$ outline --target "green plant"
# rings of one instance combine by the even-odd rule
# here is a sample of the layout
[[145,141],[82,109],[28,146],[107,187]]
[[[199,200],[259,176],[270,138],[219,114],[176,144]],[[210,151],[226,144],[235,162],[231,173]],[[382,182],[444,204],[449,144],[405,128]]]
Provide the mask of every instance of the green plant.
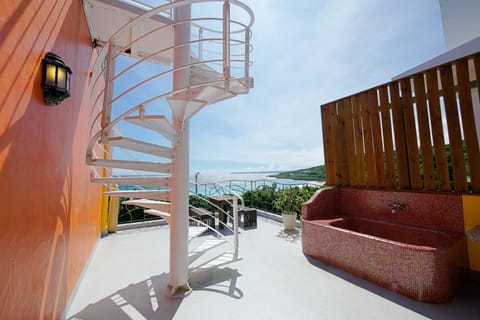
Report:
[[210,209],[210,205],[206,196],[202,195],[190,195],[189,198],[189,204],[195,207],[199,208]]
[[270,211],[274,210],[273,205],[273,201],[278,197],[279,191],[275,183],[271,186],[262,186],[255,190],[243,192],[242,196],[246,205]]
[[304,201],[302,195],[301,188],[296,187],[292,188],[286,188],[282,190],[279,194],[278,198],[273,201],[274,208],[287,215],[296,215],[300,212],[301,205]]
[[[296,213],[299,218],[301,212],[301,207],[302,203],[308,201],[311,197],[320,187],[314,186],[307,186],[297,187],[299,186],[285,187],[282,189],[277,188],[276,183],[271,186],[264,186],[252,191],[247,191],[242,194],[246,206],[254,207],[260,209],[269,211],[275,213],[282,213],[282,211],[288,211]],[[289,210],[285,206],[289,205]]]

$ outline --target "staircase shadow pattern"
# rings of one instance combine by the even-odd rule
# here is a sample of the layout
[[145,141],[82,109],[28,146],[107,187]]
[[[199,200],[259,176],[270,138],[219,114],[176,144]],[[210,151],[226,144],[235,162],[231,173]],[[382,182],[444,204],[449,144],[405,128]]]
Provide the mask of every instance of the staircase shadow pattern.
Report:
[[243,292],[236,286],[237,280],[241,275],[238,271],[227,267],[222,269],[213,269],[194,275],[190,281],[190,285],[193,291],[208,291],[226,295],[232,298],[237,299],[241,299],[243,296]]
[[[184,298],[168,298],[165,294],[168,282],[168,274],[164,273],[159,275],[153,276],[143,281],[133,284],[121,289],[110,295],[94,303],[89,305],[84,309],[67,319],[71,320],[106,319],[128,320],[135,319],[146,319],[150,320],[161,319],[173,319]],[[211,270],[195,275],[190,282],[193,291],[198,291],[203,290],[223,294],[239,300],[243,296],[243,292],[236,287],[237,278],[242,275],[238,271],[228,268]]]
[[183,299],[170,299],[164,296],[168,282],[168,274],[164,273],[160,275],[153,276],[143,281],[128,286],[94,303],[89,305],[84,309],[68,319],[70,320],[103,319],[116,319],[120,320],[141,319],[173,319]]

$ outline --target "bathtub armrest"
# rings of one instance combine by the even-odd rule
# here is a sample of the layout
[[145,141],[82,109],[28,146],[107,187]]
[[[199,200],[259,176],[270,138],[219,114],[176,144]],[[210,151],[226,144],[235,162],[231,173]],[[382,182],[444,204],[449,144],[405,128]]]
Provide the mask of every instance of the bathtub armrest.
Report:
[[336,202],[337,188],[323,188],[318,191],[306,202],[302,204],[302,219],[309,220],[313,220],[317,218],[326,217],[330,217],[337,214],[337,200]]

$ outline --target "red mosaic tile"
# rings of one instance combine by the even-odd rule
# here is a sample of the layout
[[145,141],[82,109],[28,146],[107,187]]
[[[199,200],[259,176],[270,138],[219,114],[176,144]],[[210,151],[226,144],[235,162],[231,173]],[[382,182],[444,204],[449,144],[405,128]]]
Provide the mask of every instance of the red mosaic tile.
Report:
[[[450,300],[466,275],[468,264],[468,258],[465,235],[463,229],[463,217],[461,195],[351,189],[343,188],[332,188],[320,191],[302,207],[302,246],[305,254],[342,269],[395,292],[420,301],[436,303],[443,303]],[[401,203],[405,207],[393,215],[388,205],[394,202]]]

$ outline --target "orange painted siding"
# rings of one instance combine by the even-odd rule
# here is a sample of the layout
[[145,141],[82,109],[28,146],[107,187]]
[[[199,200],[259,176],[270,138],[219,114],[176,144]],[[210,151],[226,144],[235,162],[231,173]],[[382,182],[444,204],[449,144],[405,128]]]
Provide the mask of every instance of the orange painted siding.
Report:
[[[61,314],[99,235],[101,198],[100,187],[89,182],[89,171],[84,162],[86,146],[88,142],[89,103],[87,94],[88,72],[93,52],[81,0],[13,0],[4,2],[0,11],[0,135],[0,268],[0,319],[58,319]],[[47,51],[54,51],[73,69],[71,97],[57,107],[44,106],[40,87],[41,75],[41,61]]]

